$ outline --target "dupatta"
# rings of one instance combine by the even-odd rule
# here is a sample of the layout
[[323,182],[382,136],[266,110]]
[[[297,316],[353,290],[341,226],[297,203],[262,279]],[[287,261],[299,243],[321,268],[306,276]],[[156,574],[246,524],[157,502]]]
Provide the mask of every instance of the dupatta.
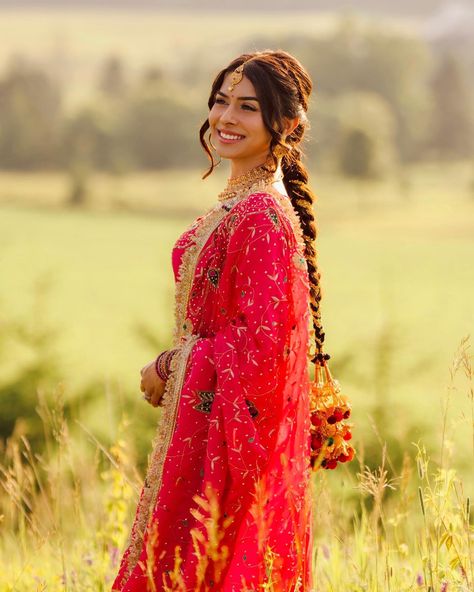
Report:
[[225,200],[194,221],[177,240],[171,256],[176,283],[174,345],[177,353],[173,356],[152,451],[131,532],[112,590],[121,592],[178,590],[182,591],[221,590],[227,592],[267,590],[286,591],[311,590],[312,580],[312,492],[310,458],[310,425],[308,360],[310,345],[309,283],[301,226],[289,198],[269,185],[264,190]]

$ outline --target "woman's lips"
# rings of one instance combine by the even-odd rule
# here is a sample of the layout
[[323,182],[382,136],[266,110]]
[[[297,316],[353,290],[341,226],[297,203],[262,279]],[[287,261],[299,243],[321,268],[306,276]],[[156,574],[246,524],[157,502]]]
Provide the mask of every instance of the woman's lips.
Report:
[[[219,139],[222,143],[230,144],[235,143],[245,138],[246,137],[238,134],[227,134],[226,132],[222,132],[219,130],[217,130],[218,135]],[[223,133],[229,137],[225,137],[222,135]]]

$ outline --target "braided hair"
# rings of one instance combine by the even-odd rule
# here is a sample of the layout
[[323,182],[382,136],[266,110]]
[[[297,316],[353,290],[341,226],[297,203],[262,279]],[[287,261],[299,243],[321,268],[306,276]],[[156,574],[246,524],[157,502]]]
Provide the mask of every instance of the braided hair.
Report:
[[[309,123],[306,114],[308,107],[308,102],[313,86],[310,76],[298,60],[290,54],[282,50],[266,50],[261,52],[243,54],[235,59],[225,68],[218,73],[213,83],[208,103],[209,110],[214,106],[216,93],[221,87],[226,76],[246,61],[243,74],[253,83],[261,108],[264,125],[271,135],[270,150],[276,169],[280,155],[284,184],[300,222],[303,234],[310,287],[310,305],[314,330],[315,354],[311,361],[316,364],[330,358],[329,354],[323,353],[324,333],[321,321],[320,306],[321,297],[320,274],[318,270],[315,243],[317,231],[313,208],[316,197],[308,185],[308,173],[302,162],[302,152],[300,145]],[[211,125],[207,119],[199,130],[200,143],[210,159],[211,165],[204,175],[204,180],[221,161],[215,162],[213,154],[204,136]],[[288,136],[284,137],[284,118],[292,119],[299,116],[299,124]]]

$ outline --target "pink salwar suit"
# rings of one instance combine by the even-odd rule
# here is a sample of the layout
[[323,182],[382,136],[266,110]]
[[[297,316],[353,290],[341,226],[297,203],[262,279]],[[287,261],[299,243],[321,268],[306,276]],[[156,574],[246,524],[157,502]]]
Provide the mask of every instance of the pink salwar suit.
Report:
[[227,592],[267,590],[287,592],[312,590],[312,494],[310,477],[309,360],[310,335],[309,283],[300,223],[289,198],[270,185],[263,190],[221,201],[189,226],[173,246],[172,261],[176,285],[174,348],[178,349],[171,362],[171,373],[167,382],[154,444],[131,533],[113,589],[122,592],[181,590],[186,591],[217,590]]

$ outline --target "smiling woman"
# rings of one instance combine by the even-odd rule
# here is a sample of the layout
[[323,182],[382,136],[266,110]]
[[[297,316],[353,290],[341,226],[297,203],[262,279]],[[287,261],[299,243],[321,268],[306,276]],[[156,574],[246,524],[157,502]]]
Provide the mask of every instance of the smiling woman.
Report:
[[[314,243],[316,232],[311,191],[299,148],[307,123],[306,113],[312,83],[305,69],[294,57],[280,50],[241,55],[215,77],[209,100],[209,114],[200,131],[201,144],[212,162],[205,179],[224,158],[230,161],[231,175],[215,206],[194,221],[177,240],[171,256],[176,283],[174,345],[141,369],[141,387],[152,406],[162,405],[162,412],[134,523],[113,589],[120,592],[221,590],[229,592],[267,588],[288,592],[312,590],[312,499],[310,479],[312,468],[332,468],[354,456],[345,420],[351,412],[329,375],[319,308],[321,298]],[[316,364],[317,383],[310,385],[308,358]],[[221,157],[216,164],[212,149]]]
[[[222,89],[216,90],[214,103],[210,111],[208,119],[211,131],[211,140],[221,146],[219,152],[222,158],[228,158],[231,162],[231,176],[236,177],[264,162],[267,157],[271,136],[264,123],[258,99],[255,95],[255,89],[252,83],[247,77],[243,77],[238,84],[238,95],[230,90],[234,88],[231,84],[233,74],[229,73],[224,79]],[[291,122],[287,134],[291,132],[298,123],[297,119]]]

